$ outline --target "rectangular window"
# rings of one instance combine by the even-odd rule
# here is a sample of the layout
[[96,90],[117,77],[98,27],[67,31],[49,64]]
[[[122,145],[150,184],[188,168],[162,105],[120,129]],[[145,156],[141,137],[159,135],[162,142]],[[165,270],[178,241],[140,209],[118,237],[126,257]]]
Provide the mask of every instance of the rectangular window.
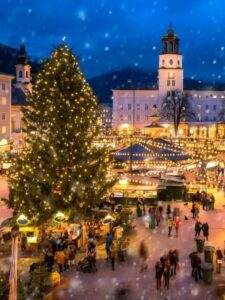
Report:
[[131,110],[132,109],[132,105],[130,104],[128,104],[128,110]]
[[175,80],[172,80],[172,86],[175,86]]
[[123,104],[119,104],[119,109],[122,110],[123,110]]
[[148,104],[145,104],[145,110],[148,110]]
[[128,115],[128,121],[131,121],[131,115]]
[[140,104],[139,103],[136,105],[138,111],[139,109],[140,111]]
[[217,109],[216,105],[214,105],[213,108],[215,111]]
[[201,105],[197,105],[198,110],[201,110]]
[[2,134],[5,134],[6,132],[6,126],[2,126],[1,130]]
[[167,80],[167,86],[170,86],[170,80]]
[[136,118],[137,121],[141,120],[140,119],[140,115],[137,115]]
[[3,120],[6,120],[6,113],[4,111],[1,116],[2,121]]
[[5,91],[6,87],[5,83],[2,83],[2,90]]
[[6,105],[7,102],[7,98],[6,97],[2,97],[1,102],[2,105]]
[[206,105],[205,108],[207,111],[209,109],[209,105]]
[[147,115],[145,117],[145,121],[149,121],[147,120],[149,119]]

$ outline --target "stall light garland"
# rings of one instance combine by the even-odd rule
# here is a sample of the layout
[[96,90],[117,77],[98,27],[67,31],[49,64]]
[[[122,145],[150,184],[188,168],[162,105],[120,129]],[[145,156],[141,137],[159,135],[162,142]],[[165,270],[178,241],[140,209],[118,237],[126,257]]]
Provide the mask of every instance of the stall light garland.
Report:
[[36,215],[40,219],[46,220],[57,211],[78,209],[80,202],[84,203],[84,206],[93,205],[101,200],[112,185],[107,173],[110,162],[108,150],[104,147],[98,149],[95,145],[95,140],[99,137],[100,129],[98,124],[97,105],[97,100],[91,88],[84,77],[78,65],[77,59],[65,44],[57,48],[45,63],[42,70],[37,76],[36,83],[32,92],[27,98],[29,106],[23,110],[27,136],[25,146],[14,161],[11,169],[9,185],[10,189],[9,206],[30,216]]

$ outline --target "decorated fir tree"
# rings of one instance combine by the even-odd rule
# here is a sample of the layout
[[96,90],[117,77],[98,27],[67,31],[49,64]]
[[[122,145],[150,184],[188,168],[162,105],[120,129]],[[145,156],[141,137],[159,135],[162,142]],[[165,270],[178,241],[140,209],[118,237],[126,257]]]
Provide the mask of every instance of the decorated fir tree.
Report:
[[109,166],[109,158],[107,150],[103,147],[96,146],[95,142],[99,132],[97,109],[97,100],[79,67],[77,59],[66,45],[58,47],[44,64],[42,71],[38,75],[32,93],[28,97],[28,107],[23,111],[27,135],[25,147],[15,160],[13,165],[9,183],[10,191],[9,206],[13,208],[19,213],[25,213],[31,217],[35,216],[40,220],[46,220],[59,210],[73,213],[91,206],[101,201],[112,183],[107,180],[107,170]]

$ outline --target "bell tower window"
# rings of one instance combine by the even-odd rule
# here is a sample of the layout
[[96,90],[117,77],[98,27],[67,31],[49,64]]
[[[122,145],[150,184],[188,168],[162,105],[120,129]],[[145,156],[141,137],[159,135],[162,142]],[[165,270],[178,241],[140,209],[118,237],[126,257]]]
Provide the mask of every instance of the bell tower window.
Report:
[[26,78],[29,78],[29,74],[27,70],[26,73]]
[[23,78],[23,73],[21,69],[19,72],[19,78]]

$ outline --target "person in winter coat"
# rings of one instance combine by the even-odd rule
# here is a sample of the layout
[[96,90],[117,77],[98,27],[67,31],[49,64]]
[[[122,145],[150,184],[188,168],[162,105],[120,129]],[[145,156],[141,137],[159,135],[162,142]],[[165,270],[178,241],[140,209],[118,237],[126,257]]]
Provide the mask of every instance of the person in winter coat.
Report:
[[160,213],[159,206],[158,208],[157,206],[155,215],[156,223],[157,228],[159,226],[161,214]]
[[195,237],[200,236],[200,234],[202,227],[202,223],[201,222],[197,220],[195,224]]
[[106,254],[107,255],[106,260],[108,260],[109,256],[109,250],[112,243],[112,234],[111,233],[107,233],[106,242],[105,244]]
[[176,237],[178,237],[178,234],[181,223],[179,217],[176,217],[174,221],[175,231],[176,229]]
[[176,249],[171,249],[169,252],[169,257],[171,269],[171,276],[176,275],[177,265],[179,261],[178,252]]
[[141,265],[140,272],[142,272],[147,269],[147,264],[149,253],[146,245],[143,239],[140,244],[139,251],[139,256],[141,261]]
[[52,268],[54,264],[54,256],[50,249],[46,249],[46,251],[44,257],[44,261],[47,268],[48,272],[51,272],[52,270]]
[[216,269],[217,273],[221,273],[221,267],[223,256],[222,252],[220,248],[219,247],[216,251]]
[[207,222],[203,224],[202,227],[203,234],[206,240],[208,241],[209,231],[209,226]]
[[201,261],[200,257],[199,257],[197,252],[194,252],[189,255],[189,256],[191,260],[192,272],[192,277],[194,277],[196,282],[198,282],[199,279],[202,279],[201,268]]
[[170,273],[171,270],[169,269],[171,268],[170,263],[170,262],[168,255],[165,261],[164,269],[163,274],[165,287],[168,289],[169,289],[169,285]]
[[171,214],[171,207],[169,203],[167,206],[167,216],[169,217]]
[[65,263],[65,254],[62,248],[58,248],[55,255],[55,260],[58,265],[59,269],[60,274],[63,270],[63,267]]
[[115,269],[115,264],[116,254],[117,250],[115,245],[113,241],[109,249],[109,254],[111,261],[112,270],[114,271]]
[[168,231],[168,237],[172,236],[171,235],[172,228],[174,223],[173,222],[172,218],[170,216],[167,221]]
[[155,271],[156,285],[156,289],[160,289],[161,285],[161,282],[163,273],[163,269],[162,265],[160,261],[158,261],[155,266]]
[[76,248],[75,246],[76,245],[70,244],[69,247],[68,263],[68,265],[69,267],[75,265]]

